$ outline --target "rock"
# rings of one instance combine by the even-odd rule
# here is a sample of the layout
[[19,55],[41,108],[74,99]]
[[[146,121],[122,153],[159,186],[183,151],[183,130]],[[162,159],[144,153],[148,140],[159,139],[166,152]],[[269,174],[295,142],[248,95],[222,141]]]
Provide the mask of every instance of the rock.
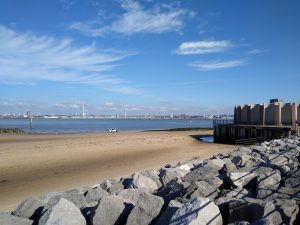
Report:
[[124,190],[124,186],[121,182],[117,182],[119,183],[116,183],[112,185],[108,188],[108,192],[111,194],[116,194],[121,191]]
[[211,159],[207,161],[207,166],[210,167],[214,168],[218,170],[222,169],[224,165],[226,162],[221,159],[217,158],[213,159]]
[[150,178],[146,176],[144,176],[138,172],[134,174],[133,174],[131,182],[129,185],[129,188],[142,189],[145,191],[152,193],[153,192],[158,189],[158,186],[156,182]]
[[230,183],[235,187],[239,187],[241,188],[245,186],[257,176],[254,173],[250,172],[233,172],[235,173],[230,173],[229,176]]
[[28,219],[14,216],[7,213],[1,213],[0,211],[0,225],[32,225],[33,223],[33,221]]
[[221,174],[227,174],[235,172],[237,172],[238,169],[237,168],[235,164],[231,162],[231,159],[230,162],[226,162],[220,171]]
[[29,197],[29,198],[22,202],[13,213],[14,216],[16,216],[29,219],[36,221],[38,221],[40,218],[44,209],[46,202],[41,200],[41,199],[33,197]]
[[87,203],[83,193],[79,193],[75,191],[71,192],[60,193],[56,195],[55,194],[51,196],[47,202],[47,204],[46,208],[51,208],[63,198],[71,202],[76,205],[79,209],[84,207]]
[[98,207],[96,210],[95,215],[93,219],[93,225],[112,225],[125,224],[128,216],[130,212],[132,209],[133,205],[126,202],[126,200],[120,196],[116,196],[112,195],[113,196],[106,196],[102,198]]
[[190,169],[191,170],[197,169],[198,168],[202,166],[203,164],[203,162],[201,158],[197,157],[193,157],[192,159],[179,162],[180,163],[176,164],[176,167],[179,167],[183,165],[187,165]]
[[[272,202],[275,204],[277,211],[281,213],[282,221],[283,219],[283,224],[295,224],[296,219],[299,212],[299,208],[295,200],[290,200],[276,199]],[[275,224],[279,224],[279,223],[272,221]]]
[[113,185],[119,182],[117,179],[109,179],[105,180],[100,183],[100,187],[105,190],[108,191],[109,188]]
[[207,166],[203,166],[205,167],[201,167],[192,171],[182,178],[183,181],[191,183],[197,181],[205,181],[217,188],[221,187],[223,184],[224,183],[219,174],[219,171],[215,168]]
[[185,164],[181,165],[177,167],[174,168],[181,170],[184,170],[188,172],[190,172],[191,168],[189,165]]
[[160,189],[156,194],[157,195],[163,198],[166,204],[167,204],[172,200],[173,200],[183,194],[184,190],[191,184],[187,182],[183,182],[179,179],[175,179],[173,180],[172,180],[167,184]]
[[270,164],[279,165],[277,166],[282,166],[292,162],[288,156],[284,155],[275,154],[273,155],[269,155],[268,159]]
[[171,200],[168,205],[165,211],[163,211],[163,212],[159,218],[156,222],[155,225],[164,225],[169,224],[173,215],[179,208],[183,206],[183,204],[178,202],[174,200]]
[[273,194],[272,198],[275,199],[291,199],[295,200],[299,205],[300,203],[300,188],[281,187]]
[[143,192],[140,196],[138,200],[138,201],[128,217],[127,222],[126,224],[131,225],[147,225],[153,223],[156,218],[159,214],[164,203],[163,199],[160,197],[147,193]]
[[261,219],[257,221],[256,220],[253,224],[252,222],[251,225],[275,225],[268,219],[263,219],[265,218]]
[[135,206],[142,193],[146,191],[144,191],[139,189],[126,189],[118,193],[118,196],[120,196],[127,200]]
[[[186,202],[189,199],[197,197],[208,198],[211,200],[215,199],[218,195],[219,194],[219,190],[205,181],[197,181],[193,183],[192,183],[187,189],[184,195],[184,196],[181,197],[181,201],[184,202]],[[182,200],[184,197],[186,200],[186,201]]]
[[272,200],[273,198],[273,194],[276,193],[276,190],[268,189],[257,189],[256,193],[256,197],[257,199],[268,200]]
[[172,225],[176,225],[180,224],[185,225],[191,224],[204,225],[208,224],[213,225],[221,225],[223,224],[221,215],[218,207],[211,201],[207,198],[202,198],[199,197],[191,199],[189,202],[186,203],[174,213],[169,224]]
[[227,224],[230,225],[250,225],[250,223],[246,221],[240,221],[240,222]]
[[253,197],[253,194],[251,193],[246,189],[238,187],[239,188],[236,188],[232,190],[222,191],[222,197],[232,199],[242,199],[248,197]]
[[88,190],[86,194],[85,198],[88,203],[91,202],[95,201],[99,202],[102,197],[109,195],[109,193],[108,192],[104,190],[99,186],[99,187]]
[[288,177],[283,179],[283,183],[284,187],[295,188],[300,188],[300,177],[296,177],[292,176],[293,177]]
[[242,167],[246,165],[246,164],[250,159],[251,157],[248,155],[236,155],[238,156],[234,156],[232,159],[232,162],[238,167]]
[[152,169],[153,170],[142,171],[141,174],[142,175],[149,178],[154,181],[155,181],[159,189],[160,188],[162,187],[162,183],[161,183],[159,175],[157,171]]
[[50,209],[44,213],[39,223],[39,225],[43,224],[48,225],[67,225],[65,224],[72,225],[86,225],[86,223],[85,219],[78,208],[77,209],[76,205],[69,201],[63,198],[61,198],[58,203],[53,206],[54,207]]
[[159,174],[162,184],[165,185],[172,180],[176,178],[181,178],[186,175],[189,171],[176,168],[163,168],[160,170],[160,174]]
[[254,199],[248,198],[244,199],[246,200],[234,200],[230,202],[229,203],[229,223],[233,223],[241,221],[247,221],[251,223],[252,223],[259,220],[263,218],[265,219],[269,219],[272,223],[276,224],[280,224],[282,223],[282,219],[280,213],[276,210],[275,205],[271,202],[265,202]]
[[258,175],[257,186],[258,189],[266,189],[270,188],[274,189],[278,188],[281,180],[281,175],[279,170],[273,170],[270,168],[262,167],[258,170],[254,172]]

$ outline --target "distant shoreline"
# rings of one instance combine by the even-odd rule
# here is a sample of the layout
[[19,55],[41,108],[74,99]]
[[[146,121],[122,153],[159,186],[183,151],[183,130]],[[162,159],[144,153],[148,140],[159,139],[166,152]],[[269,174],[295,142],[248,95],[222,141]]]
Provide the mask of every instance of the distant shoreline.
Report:
[[[0,134],[33,134],[31,135],[38,134],[63,134],[85,134],[92,133],[90,134],[105,133],[110,133],[107,131],[92,131],[72,132],[33,132],[23,131],[22,129],[16,128],[0,128]],[[198,131],[196,130],[203,131],[210,131],[214,129],[209,127],[203,128],[198,127],[200,128],[186,127],[182,127],[184,128],[176,128],[164,129],[144,130],[134,130],[118,131],[123,133],[126,132],[155,132],[164,131],[168,132],[185,131]]]

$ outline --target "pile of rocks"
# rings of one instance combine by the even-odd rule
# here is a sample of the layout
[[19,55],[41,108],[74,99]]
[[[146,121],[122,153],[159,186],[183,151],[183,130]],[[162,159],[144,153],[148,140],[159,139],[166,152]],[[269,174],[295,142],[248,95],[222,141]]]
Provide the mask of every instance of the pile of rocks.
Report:
[[20,204],[16,210],[11,213],[0,213],[0,224],[11,225],[27,225],[31,224],[44,225],[81,225],[90,224],[97,225],[124,224],[133,225],[154,224],[158,225],[201,224],[219,225],[224,224],[238,224],[242,225],[251,224],[300,224],[299,212],[300,196],[300,136],[295,136],[290,138],[265,142],[260,145],[248,147],[241,147],[229,154],[219,154],[206,161],[197,158],[179,163],[175,166],[167,165],[158,171],[150,170],[136,173],[128,177],[106,180],[93,187],[76,189],[62,193],[48,193],[37,198],[31,197]]

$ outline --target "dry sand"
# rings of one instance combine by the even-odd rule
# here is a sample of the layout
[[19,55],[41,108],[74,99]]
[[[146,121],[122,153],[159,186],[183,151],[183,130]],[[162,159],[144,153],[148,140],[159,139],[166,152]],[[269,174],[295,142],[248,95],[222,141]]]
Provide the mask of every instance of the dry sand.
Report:
[[204,159],[208,158],[215,154],[222,152],[228,152],[233,150],[235,146],[205,143],[200,142],[191,136],[212,134],[212,131],[178,131],[174,132],[166,131],[156,131],[154,132],[135,132],[113,133],[79,134],[65,134],[53,135],[47,134],[31,135],[27,134],[23,135],[0,135],[0,211],[6,211],[13,210],[21,201],[30,196],[37,196],[47,192],[62,191],[78,187],[92,185],[98,183],[101,179],[125,176],[137,171],[153,168],[158,168],[168,163],[172,163],[198,156]]

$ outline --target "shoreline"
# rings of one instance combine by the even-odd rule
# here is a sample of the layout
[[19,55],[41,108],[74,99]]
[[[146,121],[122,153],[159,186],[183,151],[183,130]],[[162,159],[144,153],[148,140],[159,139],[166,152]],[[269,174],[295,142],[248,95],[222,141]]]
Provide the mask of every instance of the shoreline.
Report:
[[[17,128],[0,128],[0,135],[3,134],[10,134],[14,135],[19,134],[17,135],[31,134],[35,135],[44,134],[52,134],[56,135],[69,134],[87,134],[92,133],[90,134],[105,133],[111,133],[108,131],[89,131],[69,132],[31,132],[25,131],[21,129]],[[124,133],[125,132],[159,132],[164,131],[168,132],[187,131],[211,131],[214,129],[211,127],[180,127],[176,128],[161,129],[147,130],[130,130],[118,131],[118,133],[120,132]]]
[[136,171],[140,171],[159,168],[166,164],[189,159],[193,157],[209,158],[216,154],[232,151],[235,146],[201,142],[192,137],[196,135],[211,135],[213,131],[179,131],[175,132],[169,131],[135,132],[106,133],[52,134],[15,134],[0,135],[0,211],[8,211],[16,207],[16,204],[31,196],[38,196],[46,192],[61,191],[95,184],[104,179],[109,178],[115,178],[131,174]]

